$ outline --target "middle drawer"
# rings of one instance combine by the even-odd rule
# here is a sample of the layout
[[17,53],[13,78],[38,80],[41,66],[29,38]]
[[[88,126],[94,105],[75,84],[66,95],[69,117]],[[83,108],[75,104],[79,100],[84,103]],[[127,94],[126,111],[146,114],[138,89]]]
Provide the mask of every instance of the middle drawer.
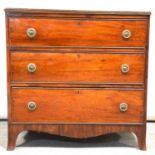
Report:
[[110,54],[78,53],[41,53],[19,52],[11,52],[11,77],[12,82],[53,82],[59,83],[59,82],[88,83],[122,83],[126,84],[127,83],[132,84],[136,83],[141,84],[144,82],[144,54]]

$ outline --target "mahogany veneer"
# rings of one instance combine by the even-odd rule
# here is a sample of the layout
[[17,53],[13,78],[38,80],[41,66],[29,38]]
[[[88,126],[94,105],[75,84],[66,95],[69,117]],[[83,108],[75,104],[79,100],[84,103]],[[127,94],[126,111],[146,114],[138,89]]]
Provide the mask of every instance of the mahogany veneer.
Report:
[[[142,123],[143,121],[144,110],[143,107],[143,102],[144,90],[124,90],[126,89],[118,90],[104,89],[102,88],[98,89],[88,88],[90,89],[78,88],[79,89],[71,88],[60,89],[54,88],[50,88],[52,89],[46,88],[12,88],[12,95],[13,99],[12,104],[13,111],[12,112],[12,118],[13,122],[33,123],[37,123],[41,122],[46,123],[50,122],[57,123],[86,123],[84,122],[91,123],[102,123],[100,122],[109,123]],[[27,110],[27,103],[30,99],[38,104],[36,112],[32,112]],[[122,101],[126,101],[129,105],[129,109],[125,114],[120,112],[119,105]],[[131,99],[130,95],[135,97]],[[110,99],[112,95],[113,99]]]
[[[102,19],[98,20],[94,20],[84,19],[85,20],[77,19],[50,19],[42,18],[38,20],[38,19],[32,17],[30,18],[11,18],[9,23],[10,27],[10,43],[14,46],[28,46],[37,46],[38,44],[41,46],[145,46],[145,38],[147,34],[145,32],[147,24],[144,20],[134,20],[130,19],[126,20],[117,19],[113,20],[106,20]],[[25,35],[25,30],[31,26],[35,27],[38,31],[37,38],[32,41]],[[133,33],[134,37],[128,41],[124,41],[120,35],[123,29],[127,29],[126,28],[130,29]]]
[[8,131],[8,150],[14,150],[16,143],[16,139],[19,133],[24,130],[30,130],[54,134],[76,138],[86,138],[114,132],[131,132],[135,133],[138,139],[140,149],[146,150],[146,122],[147,88],[148,48],[149,28],[150,12],[106,12],[72,11],[20,9],[6,9],[7,58],[8,96],[8,116],[9,120]]
[[[85,83],[89,82],[93,83],[97,82],[104,83],[106,82],[111,83],[136,83],[143,84],[144,80],[144,62],[145,56],[142,54],[109,54],[97,53],[98,54],[79,53],[36,53],[16,52],[11,54],[11,69],[12,67],[11,73],[12,81],[15,82],[43,82],[41,81],[48,82],[85,82]],[[30,74],[25,68],[29,62],[33,62],[37,65],[37,69],[34,74]],[[130,71],[127,75],[122,73],[120,69],[121,64],[125,63],[130,64]]]

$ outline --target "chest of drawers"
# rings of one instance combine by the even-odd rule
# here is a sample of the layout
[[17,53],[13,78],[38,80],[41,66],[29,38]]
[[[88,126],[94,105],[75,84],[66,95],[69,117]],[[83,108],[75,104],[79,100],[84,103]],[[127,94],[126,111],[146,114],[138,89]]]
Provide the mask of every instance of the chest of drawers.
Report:
[[146,123],[147,82],[148,52],[149,22],[150,12],[107,12],[67,11],[45,10],[17,9],[6,9],[7,54],[8,99],[8,117],[9,121],[8,128],[8,149],[11,150],[15,147],[17,135],[24,130],[29,130],[49,133],[76,138],[84,138],[93,137],[114,132],[134,132],[138,139],[140,149],[145,149]]

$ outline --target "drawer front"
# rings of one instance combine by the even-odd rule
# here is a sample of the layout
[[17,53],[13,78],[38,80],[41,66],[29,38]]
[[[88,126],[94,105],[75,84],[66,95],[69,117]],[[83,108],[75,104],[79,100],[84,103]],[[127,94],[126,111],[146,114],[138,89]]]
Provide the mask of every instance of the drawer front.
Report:
[[[9,18],[10,45],[13,46],[145,46],[146,37],[147,21],[145,20],[124,20],[116,19],[112,20],[106,19],[99,20],[79,19],[44,19],[26,18],[20,17],[22,18]],[[122,34],[124,30],[128,30],[132,33],[128,39],[123,37]],[[34,32],[33,30],[28,28],[33,28]]]
[[[41,82],[41,83],[48,82],[50,83],[54,82],[58,83],[62,82],[67,83],[107,83],[118,83],[116,84],[122,83],[127,84],[125,83],[134,84],[142,84],[144,81],[144,54],[101,54],[67,53],[34,53],[12,52],[11,55],[11,77],[12,82]],[[123,66],[128,66],[128,72],[124,73],[122,69]],[[31,65],[35,70],[30,71]]]
[[[32,122],[65,123],[139,123],[143,122],[144,114],[144,92],[141,90],[126,90],[92,89],[58,89],[24,88],[13,88],[12,91],[12,113],[11,122]],[[124,112],[120,110],[120,104],[122,109],[122,103],[124,103],[128,106]]]

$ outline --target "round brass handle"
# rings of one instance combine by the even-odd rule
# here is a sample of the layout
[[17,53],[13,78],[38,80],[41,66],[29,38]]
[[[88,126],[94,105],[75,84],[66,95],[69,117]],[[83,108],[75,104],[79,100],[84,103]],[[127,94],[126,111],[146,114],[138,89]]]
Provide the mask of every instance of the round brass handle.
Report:
[[129,65],[127,64],[122,64],[121,66],[121,70],[123,74],[127,74],[129,71]]
[[26,32],[28,37],[30,38],[34,38],[36,36],[37,32],[35,28],[28,28]]
[[126,103],[120,103],[119,107],[121,112],[124,112],[128,110],[128,104]]
[[125,39],[129,39],[132,35],[131,31],[127,29],[126,29],[122,31],[122,37]]
[[36,71],[37,69],[37,68],[36,64],[33,63],[29,63],[27,66],[27,68],[28,72],[32,73]]
[[33,111],[36,110],[37,106],[37,104],[33,101],[29,101],[31,102],[28,102],[27,106],[29,111]]

